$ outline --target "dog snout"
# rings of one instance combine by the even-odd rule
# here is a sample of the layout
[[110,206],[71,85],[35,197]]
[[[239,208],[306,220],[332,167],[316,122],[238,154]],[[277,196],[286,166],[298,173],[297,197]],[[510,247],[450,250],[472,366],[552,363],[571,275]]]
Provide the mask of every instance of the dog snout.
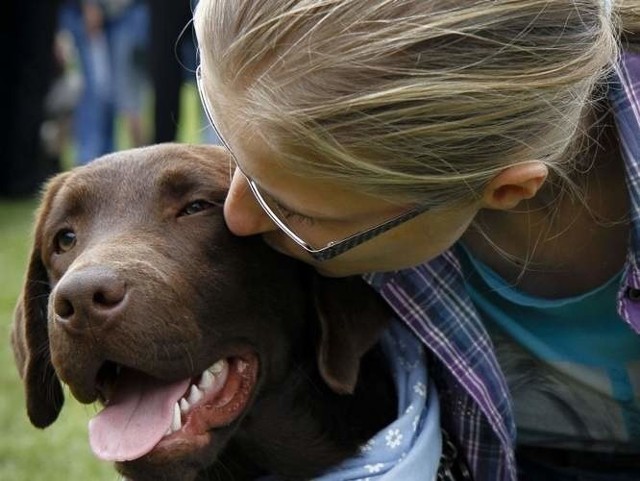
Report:
[[117,320],[125,308],[127,296],[127,285],[113,270],[103,267],[90,267],[66,275],[55,288],[53,302],[53,308],[55,315],[55,319],[61,326],[70,331],[81,331],[85,329],[105,328]]

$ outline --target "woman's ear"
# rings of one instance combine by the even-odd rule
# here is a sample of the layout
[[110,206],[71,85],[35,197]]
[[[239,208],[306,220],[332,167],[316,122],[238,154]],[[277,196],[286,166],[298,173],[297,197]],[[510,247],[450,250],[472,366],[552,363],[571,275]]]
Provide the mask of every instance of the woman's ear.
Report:
[[482,198],[485,208],[500,210],[507,210],[515,208],[521,201],[533,198],[538,192],[544,183],[548,175],[548,167],[542,161],[533,161],[510,166],[503,170],[486,185]]

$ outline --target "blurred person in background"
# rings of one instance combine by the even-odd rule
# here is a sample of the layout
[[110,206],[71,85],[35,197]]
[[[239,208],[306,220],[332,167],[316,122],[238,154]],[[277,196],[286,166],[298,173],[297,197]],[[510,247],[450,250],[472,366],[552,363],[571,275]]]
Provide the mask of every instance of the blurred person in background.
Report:
[[146,143],[142,118],[142,110],[146,80],[145,51],[147,47],[149,23],[148,7],[144,0],[65,0],[60,16],[60,27],[70,32],[73,37],[84,82],[84,91],[75,113],[75,126],[76,160],[78,164],[83,164],[101,155],[114,150],[114,124],[117,115],[123,115],[130,144],[135,147]]

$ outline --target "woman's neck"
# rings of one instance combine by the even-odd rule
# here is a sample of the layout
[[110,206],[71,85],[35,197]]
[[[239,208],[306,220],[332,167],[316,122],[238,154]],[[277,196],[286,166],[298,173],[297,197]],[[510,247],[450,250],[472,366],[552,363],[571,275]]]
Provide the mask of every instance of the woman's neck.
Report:
[[624,167],[613,126],[595,144],[590,154],[594,158],[593,167],[578,180],[583,187],[584,199],[580,200],[568,194],[562,195],[552,204],[545,197],[545,192],[533,200],[510,211],[483,210],[479,213],[475,225],[463,237],[464,244],[476,257],[523,291],[546,298],[561,298],[583,293],[601,285],[619,272],[624,263],[628,247],[628,220],[629,202],[625,181]]

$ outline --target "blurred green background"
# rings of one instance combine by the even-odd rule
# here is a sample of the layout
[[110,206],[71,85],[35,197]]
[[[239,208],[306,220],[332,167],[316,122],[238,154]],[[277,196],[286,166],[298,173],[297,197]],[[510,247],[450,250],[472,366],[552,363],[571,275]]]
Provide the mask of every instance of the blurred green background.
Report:
[[[65,406],[58,421],[45,430],[38,430],[30,424],[26,415],[23,391],[14,363],[9,342],[9,336],[13,310],[20,291],[30,248],[34,209],[38,206],[35,199],[0,200],[0,366],[4,366],[0,371],[0,481],[115,481],[120,478],[110,464],[96,460],[89,449],[87,433],[87,423],[91,416],[97,412],[96,406],[82,406],[66,393]],[[181,123],[178,127],[178,141],[196,143],[200,141],[201,115],[196,91],[192,85],[186,85],[182,91],[181,114]],[[127,140],[118,128],[118,148],[127,147]],[[72,147],[63,162],[69,168],[72,164]]]

